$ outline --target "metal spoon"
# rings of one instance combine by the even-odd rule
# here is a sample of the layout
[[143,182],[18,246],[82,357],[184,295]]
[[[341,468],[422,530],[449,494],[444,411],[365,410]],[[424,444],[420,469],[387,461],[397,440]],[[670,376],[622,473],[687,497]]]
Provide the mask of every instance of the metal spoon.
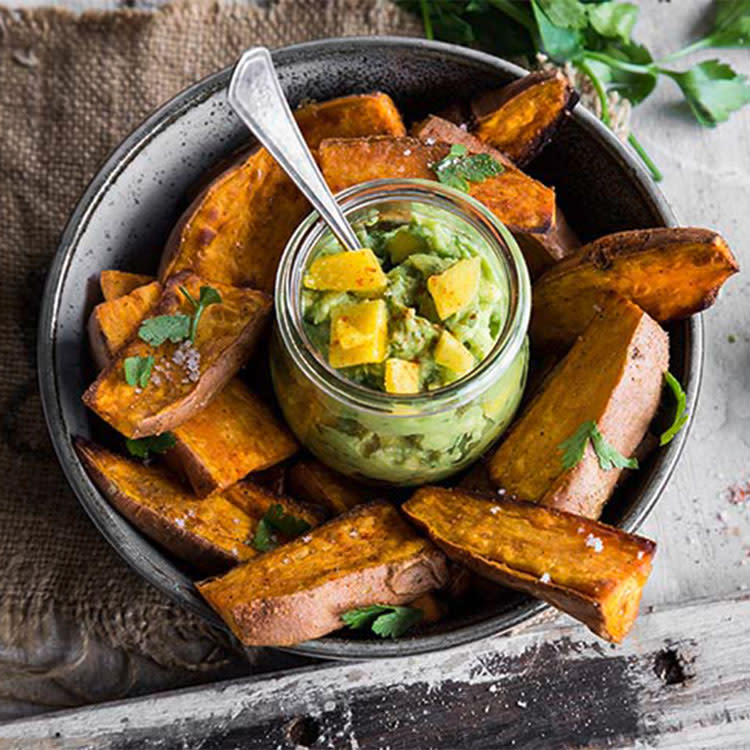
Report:
[[361,244],[327,185],[301,133],[282,90],[268,48],[256,47],[245,52],[235,67],[229,86],[228,99],[231,106],[258,140],[269,152],[307,198],[346,250],[357,250]]

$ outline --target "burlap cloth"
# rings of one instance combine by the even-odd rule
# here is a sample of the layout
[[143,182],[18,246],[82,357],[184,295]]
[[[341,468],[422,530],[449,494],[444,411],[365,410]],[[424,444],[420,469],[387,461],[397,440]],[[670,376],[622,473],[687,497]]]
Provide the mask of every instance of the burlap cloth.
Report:
[[69,212],[104,157],[149,112],[190,83],[232,62],[245,47],[260,43],[273,47],[308,39],[357,34],[419,34],[418,24],[384,0],[277,0],[267,10],[244,4],[181,2],[154,12],[123,11],[77,15],[50,8],[18,13],[0,7],[0,438],[0,718],[223,676],[249,669],[216,633],[138,578],[113,552],[91,524],[67,486],[49,443],[37,392],[35,354],[37,314],[45,272]]

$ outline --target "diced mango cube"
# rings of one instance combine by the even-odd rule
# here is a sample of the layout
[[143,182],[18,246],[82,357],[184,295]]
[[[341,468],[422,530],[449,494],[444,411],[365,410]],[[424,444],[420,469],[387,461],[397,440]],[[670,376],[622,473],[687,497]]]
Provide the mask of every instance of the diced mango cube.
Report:
[[418,363],[396,358],[391,358],[386,361],[385,366],[385,387],[387,392],[398,394],[411,394],[420,392],[420,369]]
[[[341,305],[333,310],[332,315],[329,361],[333,367],[339,368],[363,364],[382,362],[386,358],[388,347],[388,316],[386,304],[382,299],[346,305]],[[338,337],[344,322],[343,330],[349,334],[344,343],[351,344],[353,339],[350,329],[354,329],[362,338],[362,343],[351,346],[344,346]]]
[[478,256],[468,259],[460,260],[442,273],[430,277],[427,282],[428,289],[433,298],[438,315],[443,320],[460,311],[478,297],[481,268],[481,260]]
[[334,336],[341,348],[347,350],[365,344],[369,339],[368,334],[361,331],[349,322],[346,317],[336,319]]
[[308,289],[370,293],[379,293],[385,290],[387,283],[387,278],[372,250],[364,248],[354,251],[347,251],[318,258],[313,262],[304,278],[304,286]]
[[462,376],[474,367],[475,363],[474,355],[467,349],[449,332],[444,330],[441,334],[435,347],[434,358],[436,363],[450,370],[458,376]]

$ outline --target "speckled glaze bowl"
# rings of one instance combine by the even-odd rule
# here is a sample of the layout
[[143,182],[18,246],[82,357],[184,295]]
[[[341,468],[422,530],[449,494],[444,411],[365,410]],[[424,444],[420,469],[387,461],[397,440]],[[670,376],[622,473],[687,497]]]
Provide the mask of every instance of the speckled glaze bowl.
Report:
[[[73,450],[73,435],[107,439],[100,422],[84,408],[80,396],[95,375],[85,336],[86,319],[99,297],[97,281],[100,270],[114,268],[146,273],[155,273],[166,237],[204,173],[248,141],[248,133],[227,106],[226,91],[231,71],[227,69],[200,81],[163,106],[125,139],[97,173],[69,220],[47,281],[40,323],[38,360],[41,390],[49,430],[63,470],[80,501],[101,532],[126,561],[157,588],[220,627],[224,625],[196,592],[190,573],[121,517],[95,488]],[[305,98],[322,100],[346,94],[381,90],[390,94],[409,121],[523,75],[523,69],[485,54],[445,44],[402,38],[354,38],[307,43],[278,50],[273,56],[284,89],[293,107]],[[674,225],[674,215],[635,157],[594,117],[580,107],[529,171],[556,188],[564,212],[584,241],[618,230]],[[511,630],[543,611],[545,604],[511,593],[503,601],[483,605],[395,641],[335,635],[298,645],[296,652],[318,657],[356,659],[408,655],[442,649]],[[688,435],[684,429],[670,445],[655,454],[621,486],[607,508],[605,520],[631,531],[637,529],[658,500],[676,464]],[[672,370],[686,387],[689,404],[696,404],[700,380],[702,353],[702,321],[699,317],[670,326]]]

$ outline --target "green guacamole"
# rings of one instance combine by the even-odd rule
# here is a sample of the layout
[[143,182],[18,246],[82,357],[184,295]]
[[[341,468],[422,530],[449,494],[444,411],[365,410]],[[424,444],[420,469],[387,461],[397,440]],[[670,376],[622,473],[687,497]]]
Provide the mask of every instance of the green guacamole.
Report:
[[[391,358],[418,365],[418,386],[409,392],[423,392],[443,387],[464,376],[488,355],[499,336],[507,316],[508,298],[507,287],[497,260],[484,244],[448,225],[426,206],[401,218],[386,218],[375,212],[355,227],[362,247],[371,249],[387,279],[385,289],[376,293],[304,288],[302,292],[302,311],[305,330],[314,348],[328,361],[332,339],[331,324],[338,311],[364,300],[383,299],[387,310],[387,345],[382,360],[335,368],[341,375],[362,386],[381,391],[389,391],[386,380],[386,362]],[[479,258],[479,278],[471,298],[457,311],[442,319],[428,284],[429,278],[439,276],[459,262],[473,258]],[[468,366],[456,369],[446,366],[435,353],[444,330],[471,354],[468,358],[460,352]],[[316,259],[343,252],[337,242],[330,237],[320,244],[308,262],[308,269]]]

